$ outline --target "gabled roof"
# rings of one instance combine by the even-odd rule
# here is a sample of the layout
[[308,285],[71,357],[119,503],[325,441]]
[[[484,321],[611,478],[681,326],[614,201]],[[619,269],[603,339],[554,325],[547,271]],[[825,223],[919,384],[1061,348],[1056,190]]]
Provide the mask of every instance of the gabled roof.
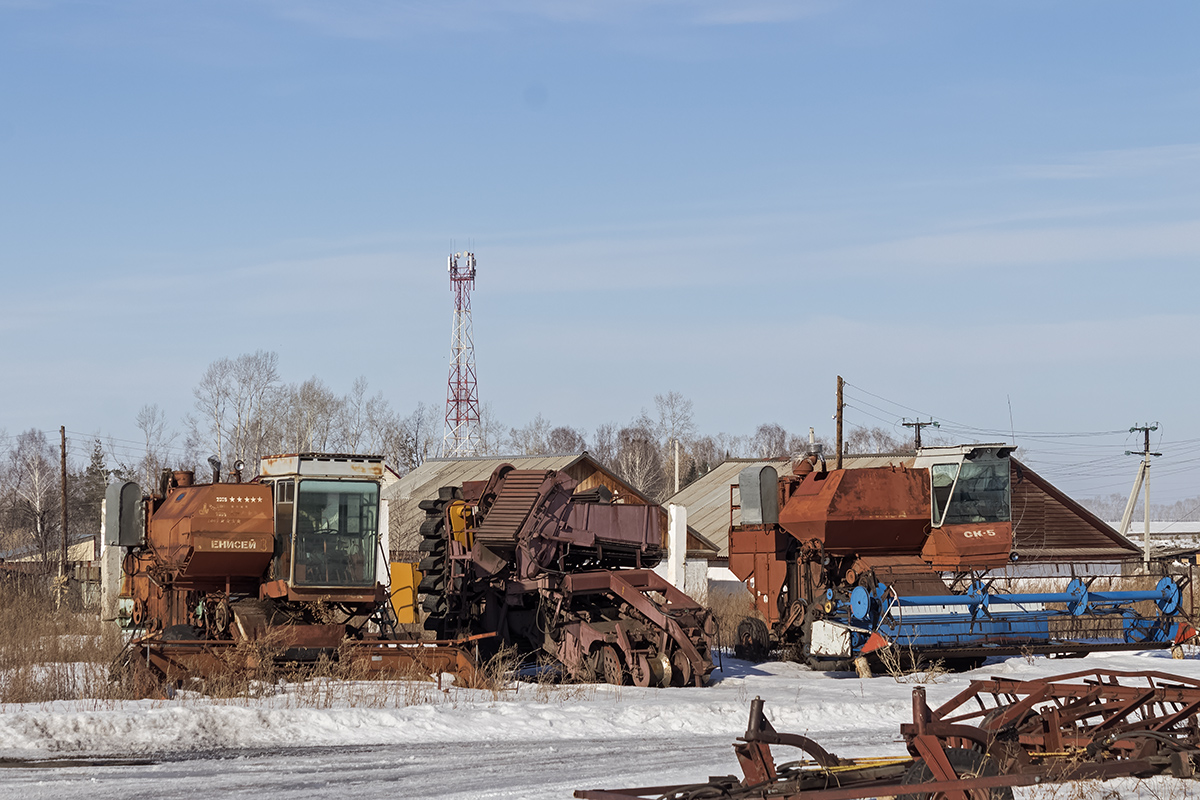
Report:
[[[429,459],[391,485],[382,489],[382,496],[389,501],[389,521],[390,547],[397,551],[415,550],[419,542],[419,527],[426,514],[417,506],[421,500],[437,498],[439,487],[458,486],[467,481],[486,480],[496,468],[504,464],[511,464],[518,469],[553,470],[570,474],[581,482],[579,489],[587,489],[602,483],[614,491],[614,499],[619,501],[623,496],[633,503],[655,505],[585,451],[580,453],[446,459]],[[702,557],[716,555],[717,545],[700,534],[689,524],[688,551]],[[662,514],[665,521],[666,512],[663,508]]]
[[1025,465],[1013,457],[1012,516],[1014,531],[1014,549],[1024,556],[1041,561],[1117,560],[1138,557],[1140,549],[1115,529]]

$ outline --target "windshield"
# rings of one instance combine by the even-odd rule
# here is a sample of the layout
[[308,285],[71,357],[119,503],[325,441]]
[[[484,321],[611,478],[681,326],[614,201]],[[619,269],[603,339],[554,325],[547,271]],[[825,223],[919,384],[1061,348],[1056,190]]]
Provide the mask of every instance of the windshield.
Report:
[[984,455],[973,461],[967,460],[962,463],[948,506],[945,510],[943,522],[948,524],[1006,522],[1010,520],[1010,472],[1008,460]]
[[371,586],[375,580],[375,552],[378,530],[378,486],[375,482],[357,481],[303,480],[299,484],[296,500],[296,535],[294,552],[293,581],[295,585],[328,587]]
[[936,464],[931,469],[931,479],[932,483],[931,492],[933,504],[933,517],[932,521],[934,525],[940,525],[947,506],[959,467],[957,463],[951,464]]

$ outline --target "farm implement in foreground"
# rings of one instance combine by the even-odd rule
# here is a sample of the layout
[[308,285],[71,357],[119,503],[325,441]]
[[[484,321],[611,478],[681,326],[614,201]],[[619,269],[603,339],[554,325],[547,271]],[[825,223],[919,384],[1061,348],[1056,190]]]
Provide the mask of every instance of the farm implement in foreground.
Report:
[[[847,759],[839,757],[805,736],[777,732],[765,716],[761,699],[752,700],[747,732],[733,745],[744,776],[713,777],[699,784],[574,792],[586,800],[747,800],[764,797],[779,800],[851,800],[855,798],[891,797],[957,800],[1011,799],[1013,787],[1076,781],[1165,775],[1193,779],[1200,759],[1200,681],[1162,673],[1094,670],[1029,681],[997,678],[978,680],[935,710],[928,707],[924,687],[913,690],[913,721],[900,726],[908,753],[892,758]],[[780,761],[773,748],[795,748],[805,756],[799,760]]]

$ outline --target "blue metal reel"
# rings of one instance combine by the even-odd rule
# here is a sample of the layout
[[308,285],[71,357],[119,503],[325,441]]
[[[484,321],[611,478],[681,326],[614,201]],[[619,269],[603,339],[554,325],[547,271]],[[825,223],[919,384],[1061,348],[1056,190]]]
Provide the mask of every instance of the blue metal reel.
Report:
[[856,620],[867,620],[871,612],[871,597],[869,592],[862,586],[858,586],[851,593],[850,600],[851,616]]
[[1066,594],[1070,595],[1072,599],[1068,600],[1068,609],[1071,615],[1078,617],[1084,615],[1089,609],[1089,594],[1087,586],[1081,578],[1076,577],[1072,579],[1067,588]]
[[1178,584],[1170,577],[1163,577],[1156,586],[1156,591],[1160,592],[1161,598],[1155,601],[1161,615],[1173,615],[1179,611],[1181,604],[1181,590]]

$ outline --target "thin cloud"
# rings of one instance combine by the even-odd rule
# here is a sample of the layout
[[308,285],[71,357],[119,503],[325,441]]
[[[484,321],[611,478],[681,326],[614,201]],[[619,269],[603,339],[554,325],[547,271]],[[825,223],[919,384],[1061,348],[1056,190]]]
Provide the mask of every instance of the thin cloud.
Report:
[[1178,169],[1200,163],[1200,144],[1192,143],[1088,152],[1060,162],[1018,167],[1014,172],[1018,177],[1051,180],[1074,180],[1130,176]]
[[981,230],[917,236],[866,246],[837,249],[810,255],[814,263],[831,264],[849,268],[888,269],[900,265],[932,269],[1094,263],[1200,258],[1200,219],[1171,224],[1105,225],[1005,230]]
[[838,2],[817,2],[782,2],[728,3],[720,2],[699,4],[705,7],[695,15],[694,20],[699,25],[744,25],[789,22],[820,15],[837,8]]
[[398,3],[379,0],[351,5],[324,0],[260,0],[275,16],[310,28],[324,35],[346,38],[384,39],[431,31],[452,32],[502,30],[531,23],[605,25],[634,25],[646,21],[691,26],[743,25],[789,22],[823,13],[840,5],[833,0],[809,0],[805,2],[766,0],[745,4],[732,4],[718,0],[582,0],[576,2],[560,2],[556,0],[459,0],[455,2],[416,2]]

